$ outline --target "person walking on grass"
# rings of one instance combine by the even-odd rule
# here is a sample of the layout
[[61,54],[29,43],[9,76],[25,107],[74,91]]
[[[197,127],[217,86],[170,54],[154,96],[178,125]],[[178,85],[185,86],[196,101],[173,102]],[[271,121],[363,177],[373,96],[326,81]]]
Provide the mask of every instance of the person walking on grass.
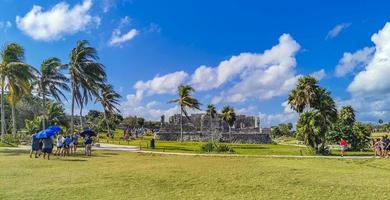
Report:
[[64,140],[62,135],[59,135],[57,138],[56,152],[53,154],[59,156],[62,154],[62,149],[64,145]]
[[38,154],[40,154],[39,141],[40,140],[36,137],[37,135],[36,133],[32,135],[31,138],[31,145],[30,158],[32,158],[32,154],[35,153],[35,158],[38,158]]
[[390,141],[387,136],[384,136],[382,139],[382,150],[383,148],[382,152],[382,156],[388,158],[389,150]]
[[69,135],[67,135],[64,141],[64,151],[63,156],[67,156],[65,155],[69,156],[69,150],[71,141],[72,141]]
[[374,143],[373,147],[375,152],[375,156],[380,156],[382,155],[381,142],[379,138],[378,137]]
[[53,146],[53,142],[54,138],[52,137],[48,138],[43,139],[43,159],[45,159],[47,154],[47,159],[50,160],[50,155],[52,152]]
[[347,145],[348,146],[346,139],[345,141],[345,138],[343,138],[340,140],[340,144],[341,156],[342,158],[344,156],[347,149]]
[[78,141],[79,137],[75,132],[72,137],[73,145],[73,149],[74,155],[76,153],[77,149]]
[[92,141],[93,143],[92,137],[91,137],[87,135],[84,139],[85,151],[85,155],[87,156],[91,156],[92,148]]

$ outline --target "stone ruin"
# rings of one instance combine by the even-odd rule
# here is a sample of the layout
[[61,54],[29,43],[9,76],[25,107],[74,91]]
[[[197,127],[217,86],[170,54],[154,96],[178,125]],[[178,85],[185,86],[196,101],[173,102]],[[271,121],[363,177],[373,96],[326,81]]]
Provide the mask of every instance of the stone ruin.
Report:
[[[237,115],[234,123],[229,133],[229,127],[227,123],[223,121],[221,115],[216,116],[213,118],[203,113],[189,115],[189,117],[182,116],[183,124],[183,140],[188,141],[211,141],[211,140],[223,142],[244,143],[253,143],[257,144],[264,143],[270,143],[271,141],[269,134],[270,129],[261,128],[260,123],[260,118],[256,116]],[[177,114],[169,117],[168,122],[165,121],[165,116],[161,116],[161,127],[158,136],[160,140],[176,141],[180,140],[180,121],[181,119],[180,114]]]

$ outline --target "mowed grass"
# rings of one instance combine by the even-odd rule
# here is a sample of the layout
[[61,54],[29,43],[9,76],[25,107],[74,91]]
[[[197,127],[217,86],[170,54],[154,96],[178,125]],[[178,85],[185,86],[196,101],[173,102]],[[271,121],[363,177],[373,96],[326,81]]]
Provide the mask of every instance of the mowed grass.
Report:
[[299,159],[240,157],[216,157],[194,156],[157,155],[123,152],[94,152],[90,159],[83,156],[49,160],[30,159],[25,151],[0,150],[0,199],[176,199],[322,199],[385,199],[388,195],[388,187],[390,183],[390,160],[384,159],[316,159],[309,158]]

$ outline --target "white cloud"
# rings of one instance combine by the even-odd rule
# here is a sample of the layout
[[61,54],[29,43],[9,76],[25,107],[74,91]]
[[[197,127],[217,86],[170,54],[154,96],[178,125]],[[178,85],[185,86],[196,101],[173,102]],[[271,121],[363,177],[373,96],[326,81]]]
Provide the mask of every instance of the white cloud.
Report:
[[185,82],[189,75],[186,72],[182,71],[172,73],[161,76],[158,75],[151,80],[145,81],[138,81],[134,86],[135,90],[136,88],[136,93],[135,98],[142,99],[143,96],[146,95],[161,94],[170,93],[172,94],[176,92],[179,85]]
[[138,103],[135,103],[132,98],[128,96],[128,100],[123,103],[122,103],[120,108],[122,115],[127,116],[135,116],[133,115],[144,117],[145,119],[159,121],[161,116],[164,115],[166,116],[166,120],[169,116],[175,115],[174,114],[178,113],[178,107],[176,106],[165,109],[158,108],[155,106],[159,104],[159,103],[155,101],[150,102],[145,105],[145,106]]
[[315,78],[317,80],[322,80],[326,75],[326,73],[324,69],[321,69],[321,70],[314,72],[311,74],[309,75]]
[[341,23],[343,24],[339,24],[332,28],[328,33],[326,37],[326,39],[332,39],[339,35],[341,32],[343,30],[349,27],[351,25],[348,23]]
[[357,68],[363,67],[369,63],[372,60],[373,56],[374,51],[375,53],[375,48],[373,47],[366,47],[364,48],[359,50],[353,53],[349,52],[345,52],[336,67],[335,74],[337,77],[341,77],[346,75],[347,74],[352,72]]
[[78,4],[71,8],[66,2],[62,2],[57,4],[49,10],[45,11],[41,6],[34,5],[32,9],[23,17],[19,16],[16,17],[16,23],[18,28],[31,37],[36,40],[41,40],[45,41],[56,40],[61,38],[66,35],[70,35],[85,30],[89,26],[95,23],[95,24],[99,25],[100,21],[100,18],[91,16],[89,12],[92,6],[92,0],[84,0],[82,4]]
[[[262,54],[253,54],[247,53],[236,56],[227,61],[223,61],[216,69],[213,69],[214,73],[207,72],[211,68],[198,68],[193,77],[205,77],[206,73],[210,73],[208,79],[203,78],[202,82],[196,81],[191,81],[198,87],[205,88],[209,86],[217,87],[228,81],[238,77],[239,81],[227,90],[222,92],[219,98],[226,102],[243,102],[252,97],[259,99],[269,99],[276,96],[280,96],[287,93],[295,86],[298,76],[295,71],[296,63],[295,54],[299,51],[300,47],[298,43],[288,34],[283,34],[279,39],[279,44],[276,45]],[[217,77],[216,80],[211,78],[212,77]],[[204,73],[203,76],[198,74]]]
[[364,70],[358,73],[354,78],[354,79],[348,87],[348,91],[352,93],[352,95],[367,96],[376,94],[377,95],[381,95],[390,93],[390,81],[389,77],[390,71],[390,23],[386,23],[382,30],[372,36],[371,39],[375,45],[375,52],[370,62],[366,65]]
[[126,33],[124,34],[123,35],[119,29],[115,29],[113,32],[109,43],[111,46],[118,45],[131,40],[139,33],[136,29],[132,29]]
[[122,29],[127,25],[130,23],[131,18],[127,16],[123,18],[122,18],[118,27],[113,30],[109,43],[110,46],[114,46],[123,44],[123,43],[131,40],[140,33],[139,32],[139,31],[135,29],[131,29],[131,30],[125,33],[122,33],[121,29]]

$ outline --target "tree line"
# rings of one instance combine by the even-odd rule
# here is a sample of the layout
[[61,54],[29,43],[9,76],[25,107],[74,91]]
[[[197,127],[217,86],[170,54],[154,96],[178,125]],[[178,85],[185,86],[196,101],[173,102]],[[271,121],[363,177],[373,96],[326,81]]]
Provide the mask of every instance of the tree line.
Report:
[[[20,103],[27,98],[37,99],[42,105],[42,110],[38,111],[39,117],[38,121],[43,129],[50,123],[58,123],[64,111],[61,105],[63,102],[68,100],[65,94],[70,93],[71,110],[70,121],[70,134],[75,131],[74,121],[76,105],[79,109],[80,115],[80,128],[84,128],[82,114],[83,108],[90,102],[94,101],[100,103],[103,108],[103,113],[108,131],[110,128],[108,118],[119,112],[118,105],[121,97],[107,81],[105,66],[99,62],[99,58],[96,49],[90,46],[87,40],[80,40],[70,52],[68,61],[63,62],[55,57],[48,58],[42,62],[39,68],[34,67],[26,62],[25,57],[25,51],[23,47],[16,43],[10,43],[5,45],[1,51],[0,75],[1,89],[0,106],[1,112],[1,140],[3,141],[4,137],[7,132],[6,113],[6,104],[10,107],[11,113],[11,119],[12,133],[15,137],[18,130],[16,105]],[[26,127],[35,130],[32,120],[24,122]]]

